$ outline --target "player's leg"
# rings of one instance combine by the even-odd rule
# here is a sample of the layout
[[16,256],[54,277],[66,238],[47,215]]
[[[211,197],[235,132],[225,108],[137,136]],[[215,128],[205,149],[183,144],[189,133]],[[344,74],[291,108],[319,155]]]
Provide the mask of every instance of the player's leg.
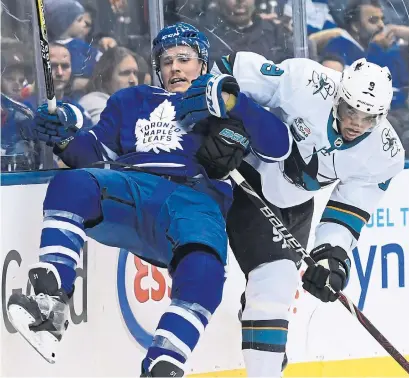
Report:
[[[29,278],[34,290],[35,295],[31,296],[15,293],[9,298],[8,305],[9,318],[13,325],[42,356],[50,362],[55,362],[55,344],[61,340],[62,335],[68,324],[68,297],[72,294],[76,275],[75,271],[86,236],[86,229],[101,223],[103,216],[101,201],[103,188],[115,188],[116,192],[121,191],[120,195],[128,204],[115,204],[117,212],[122,219],[135,221],[135,205],[129,192],[126,188],[127,182],[119,172],[100,170],[71,170],[59,172],[49,184],[43,207],[44,211],[43,227],[41,237],[39,262],[31,267],[29,271]],[[101,177],[108,177],[104,182]],[[94,171],[95,175],[90,174]]]
[[[227,236],[225,230],[225,221],[216,202],[206,195],[181,186],[178,191],[171,195],[166,203],[166,213],[171,216],[166,237],[174,246],[174,258],[171,265],[172,286],[171,299],[171,304],[162,316],[155,332],[153,341],[143,362],[143,376],[182,376],[185,363],[196,346],[211,318],[221,301],[225,277],[224,265],[226,264],[227,248]],[[162,212],[159,222],[168,216]]]
[[[241,267],[247,278],[247,284],[244,299],[242,317],[242,349],[248,376],[261,376],[280,377],[284,365],[289,319],[289,308],[292,304],[299,281],[299,275],[295,263],[300,259],[294,252],[285,247],[282,237],[273,233],[272,227],[240,188],[235,188],[233,205],[228,215],[227,224],[228,233],[231,247]],[[312,203],[307,203],[291,209],[279,209],[271,204],[271,208],[303,243],[307,243],[312,214]],[[248,167],[240,168],[247,181],[261,194],[259,174]]]
[[80,170],[59,172],[49,184],[43,207],[44,211],[44,218],[40,246],[40,261],[29,269],[29,278],[34,290],[35,296],[26,296],[22,294],[14,294],[9,298],[8,305],[9,318],[13,325],[42,356],[49,362],[55,362],[55,343],[61,340],[62,335],[68,324],[68,296],[72,294],[75,277],[75,269],[80,257],[80,252],[85,241],[84,223],[86,219],[96,219],[100,216],[99,197],[99,192],[97,184],[87,172]]

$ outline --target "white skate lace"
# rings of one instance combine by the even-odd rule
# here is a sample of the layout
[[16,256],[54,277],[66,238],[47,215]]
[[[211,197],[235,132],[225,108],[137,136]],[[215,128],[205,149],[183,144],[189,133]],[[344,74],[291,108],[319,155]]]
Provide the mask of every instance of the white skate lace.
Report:
[[52,310],[54,306],[54,302],[52,298],[56,298],[57,297],[52,297],[48,295],[41,293],[36,296],[32,296],[36,301],[42,314],[43,315],[48,319]]
[[50,296],[46,294],[41,293],[37,295],[32,297],[36,302],[45,320],[50,318],[51,312],[53,315],[52,322],[57,331],[62,331],[64,328],[64,323],[68,316],[68,305],[63,302],[61,302],[59,296]]

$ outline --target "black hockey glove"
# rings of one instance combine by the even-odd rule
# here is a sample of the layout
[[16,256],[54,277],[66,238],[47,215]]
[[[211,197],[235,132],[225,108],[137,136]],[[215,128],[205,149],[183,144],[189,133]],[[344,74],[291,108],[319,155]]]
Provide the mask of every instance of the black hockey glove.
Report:
[[329,244],[324,244],[315,248],[311,251],[310,255],[318,265],[314,266],[309,266],[302,277],[303,284],[303,288],[314,296],[324,302],[334,302],[338,296],[331,291],[326,285],[329,284],[336,293],[337,293],[345,288],[348,282],[350,273],[351,262],[345,250],[338,246],[333,247]]
[[207,121],[209,125],[209,134],[204,140],[196,155],[198,161],[205,169],[209,177],[215,179],[220,179],[228,175],[229,172],[239,167],[248,148],[249,144],[249,137],[245,130],[241,121],[234,119],[222,119],[215,117],[209,117]]

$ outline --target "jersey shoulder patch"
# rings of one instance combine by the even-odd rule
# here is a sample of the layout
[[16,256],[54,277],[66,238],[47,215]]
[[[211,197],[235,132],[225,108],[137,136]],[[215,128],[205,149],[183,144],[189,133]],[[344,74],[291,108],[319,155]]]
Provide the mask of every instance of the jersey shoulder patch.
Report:
[[389,184],[387,181],[399,173],[404,167],[404,149],[398,136],[393,128],[387,120],[385,120],[373,131],[369,141],[372,143],[362,152],[371,153],[367,160],[366,169],[370,171],[372,180],[371,181],[379,184],[380,189],[385,190]]

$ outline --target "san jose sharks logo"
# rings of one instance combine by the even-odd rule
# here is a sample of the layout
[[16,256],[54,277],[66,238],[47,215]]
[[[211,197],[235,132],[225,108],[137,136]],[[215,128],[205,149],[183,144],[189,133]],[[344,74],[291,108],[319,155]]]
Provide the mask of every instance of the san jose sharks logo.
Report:
[[147,152],[152,151],[158,154],[162,151],[169,152],[173,150],[179,149],[183,150],[181,143],[183,139],[182,136],[187,133],[175,120],[176,111],[174,107],[170,101],[164,100],[150,115],[150,120],[139,119],[135,126],[136,146],[136,152]]
[[308,80],[307,86],[313,85],[311,86],[314,88],[313,95],[320,93],[324,100],[325,99],[330,96],[333,96],[335,92],[335,82],[324,73],[319,73],[315,71],[313,71],[311,79]]
[[391,157],[394,157],[400,150],[398,142],[396,137],[393,136],[391,130],[388,128],[384,128],[381,135],[383,145],[383,149],[385,152],[390,151],[391,155]]

